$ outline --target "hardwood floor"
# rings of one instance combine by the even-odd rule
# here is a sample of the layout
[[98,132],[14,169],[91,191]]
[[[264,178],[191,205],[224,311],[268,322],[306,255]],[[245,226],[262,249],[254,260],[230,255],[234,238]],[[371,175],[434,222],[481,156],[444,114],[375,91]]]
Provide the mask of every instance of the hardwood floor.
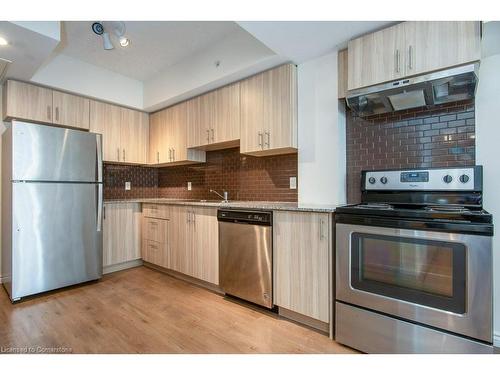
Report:
[[331,340],[326,336],[278,317],[274,314],[247,307],[204,289],[148,268],[140,267],[106,275],[100,281],[47,294],[12,305],[4,290],[0,290],[0,347],[4,350],[9,347],[58,348],[75,353],[354,353],[354,351]]

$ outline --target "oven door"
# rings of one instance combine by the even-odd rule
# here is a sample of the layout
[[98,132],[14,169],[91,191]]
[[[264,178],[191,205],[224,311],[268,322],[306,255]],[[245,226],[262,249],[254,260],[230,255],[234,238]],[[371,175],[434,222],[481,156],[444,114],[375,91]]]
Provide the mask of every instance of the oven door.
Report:
[[336,228],[336,299],[341,301],[474,338],[490,343],[492,342],[492,268],[491,237],[485,236],[359,225],[337,223]]

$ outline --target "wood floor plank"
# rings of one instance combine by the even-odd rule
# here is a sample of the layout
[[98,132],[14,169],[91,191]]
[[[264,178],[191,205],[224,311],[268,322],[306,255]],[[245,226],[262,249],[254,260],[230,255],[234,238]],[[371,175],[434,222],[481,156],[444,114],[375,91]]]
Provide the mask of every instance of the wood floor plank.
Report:
[[145,267],[135,268],[106,275],[99,281],[46,294],[12,305],[4,291],[0,291],[0,316],[2,320],[0,327],[0,347],[12,347],[70,348],[72,353],[354,353],[355,351],[334,342],[325,335],[280,318],[276,314],[247,306],[186,282]]

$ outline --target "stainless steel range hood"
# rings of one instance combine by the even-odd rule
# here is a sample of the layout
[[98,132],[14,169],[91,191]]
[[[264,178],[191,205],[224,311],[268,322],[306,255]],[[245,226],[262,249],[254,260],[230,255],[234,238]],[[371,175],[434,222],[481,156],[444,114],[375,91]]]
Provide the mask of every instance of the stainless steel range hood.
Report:
[[479,63],[452,68],[415,77],[407,78],[401,80],[349,91],[346,98],[347,104],[357,115],[362,116],[391,112],[424,106],[429,106],[473,98],[477,84]]

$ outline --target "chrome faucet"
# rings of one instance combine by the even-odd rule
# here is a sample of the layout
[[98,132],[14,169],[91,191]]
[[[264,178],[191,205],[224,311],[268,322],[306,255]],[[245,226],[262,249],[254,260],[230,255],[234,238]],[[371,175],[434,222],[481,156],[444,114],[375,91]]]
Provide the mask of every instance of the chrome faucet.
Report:
[[223,199],[223,203],[228,203],[228,192],[226,191],[223,192],[223,195],[220,194],[216,191],[212,189],[210,189],[210,192],[215,194],[219,196],[219,197]]

